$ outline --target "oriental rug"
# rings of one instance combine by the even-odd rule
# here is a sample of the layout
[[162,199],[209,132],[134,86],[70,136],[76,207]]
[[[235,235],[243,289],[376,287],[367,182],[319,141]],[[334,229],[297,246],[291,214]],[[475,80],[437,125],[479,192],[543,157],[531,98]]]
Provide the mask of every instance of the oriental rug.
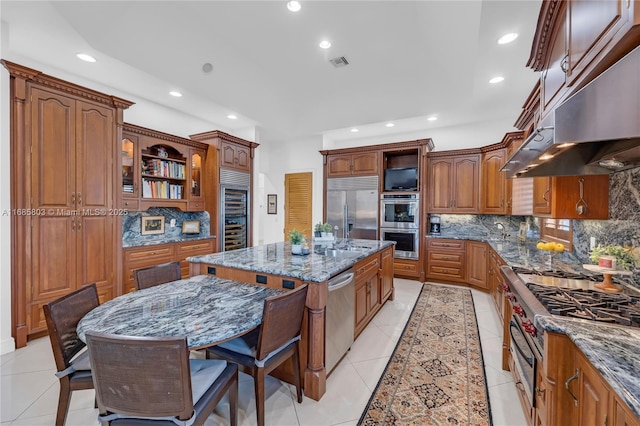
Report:
[[458,288],[425,283],[399,341],[359,421],[358,425],[492,425],[480,339],[471,291],[465,288]]

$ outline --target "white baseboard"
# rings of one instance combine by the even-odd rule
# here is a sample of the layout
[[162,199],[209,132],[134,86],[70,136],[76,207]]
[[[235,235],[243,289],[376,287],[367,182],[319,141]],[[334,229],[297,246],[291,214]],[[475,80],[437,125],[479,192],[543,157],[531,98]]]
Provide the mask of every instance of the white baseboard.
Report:
[[15,341],[13,338],[9,338],[4,340],[0,342],[0,355],[3,355],[7,353],[15,351],[16,347],[15,345]]

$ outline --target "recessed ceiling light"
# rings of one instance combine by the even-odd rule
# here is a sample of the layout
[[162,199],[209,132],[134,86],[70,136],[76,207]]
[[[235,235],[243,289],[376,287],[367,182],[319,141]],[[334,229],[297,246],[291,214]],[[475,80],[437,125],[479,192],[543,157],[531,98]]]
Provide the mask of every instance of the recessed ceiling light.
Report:
[[296,1],[289,1],[287,4],[288,11],[297,12],[301,9],[301,5],[300,2]]
[[515,40],[518,36],[518,34],[516,33],[509,33],[504,35],[498,39],[498,44],[506,44],[511,42]]
[[359,129],[355,128],[351,128],[350,131],[353,133],[355,133],[359,132]]
[[504,77],[500,76],[498,76],[489,80],[489,83],[492,84],[496,84],[501,82],[504,81]]
[[426,119],[429,121],[435,121],[439,118],[435,116],[431,116]]
[[234,120],[237,119],[237,116],[233,114],[229,114],[228,116],[227,114],[227,118]]
[[385,126],[389,128],[393,127],[396,125],[393,123],[387,123]]
[[330,41],[324,40],[319,43],[319,47],[323,48],[324,49],[328,49],[331,45]]
[[213,65],[210,63],[204,63],[202,67],[202,71],[205,73],[209,73],[212,72],[213,68]]
[[88,54],[80,53],[76,55],[78,58],[86,62],[95,63],[96,61],[96,59]]
[[180,92],[176,91],[171,91],[168,93],[172,96],[177,97],[182,97],[182,94]]

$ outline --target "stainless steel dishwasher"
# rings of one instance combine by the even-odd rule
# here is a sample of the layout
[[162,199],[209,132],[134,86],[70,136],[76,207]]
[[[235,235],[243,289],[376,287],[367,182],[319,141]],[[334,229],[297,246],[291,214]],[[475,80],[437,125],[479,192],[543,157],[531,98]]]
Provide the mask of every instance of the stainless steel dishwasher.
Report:
[[354,269],[351,268],[331,278],[328,283],[328,295],[326,307],[325,350],[325,366],[328,375],[353,344],[354,336],[355,306]]

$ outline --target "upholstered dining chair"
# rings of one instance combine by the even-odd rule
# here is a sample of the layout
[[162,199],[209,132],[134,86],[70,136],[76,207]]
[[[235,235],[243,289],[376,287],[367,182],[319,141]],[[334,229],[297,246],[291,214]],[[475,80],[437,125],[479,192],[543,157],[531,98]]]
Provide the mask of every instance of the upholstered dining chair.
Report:
[[173,281],[180,280],[181,278],[180,261],[176,261],[174,262],[166,263],[149,267],[137,269],[133,271],[134,280],[137,290],[139,290]]
[[254,380],[257,421],[258,426],[264,426],[265,420],[265,393],[264,388],[265,376],[288,359],[292,358],[294,378],[297,394],[297,399],[300,404],[303,399],[300,373],[299,354],[300,337],[308,287],[306,284],[284,294],[270,297],[264,300],[263,321],[260,327],[247,334],[216,346],[207,348],[207,358],[214,358],[225,359],[238,364],[242,371],[253,376]]
[[238,366],[221,360],[190,359],[186,336],[178,337],[143,337],[123,336],[87,331],[86,337],[93,373],[99,412],[98,419],[103,425],[133,425],[146,424],[195,426],[204,424],[223,397],[228,394],[231,426],[237,426]]
[[79,338],[76,332],[77,325],[84,315],[99,305],[99,301],[96,284],[92,283],[44,305],[43,309],[56,365],[60,388],[56,418],[56,426],[64,426],[71,398],[71,392],[77,390],[94,389],[89,359],[88,352],[83,350],[86,345]]

